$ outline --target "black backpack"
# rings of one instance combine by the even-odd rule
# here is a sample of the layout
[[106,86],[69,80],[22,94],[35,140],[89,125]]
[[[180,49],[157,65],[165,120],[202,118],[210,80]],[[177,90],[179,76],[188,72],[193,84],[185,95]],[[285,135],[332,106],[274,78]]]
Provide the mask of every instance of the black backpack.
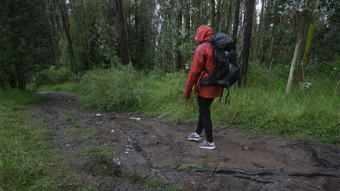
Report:
[[[227,34],[223,33],[217,33],[208,40],[206,42],[212,43],[214,58],[215,70],[213,74],[209,74],[204,65],[204,71],[210,76],[203,78],[199,81],[198,86],[203,85],[203,86],[208,85],[214,85],[219,86],[223,88],[227,88],[228,92],[225,102],[226,104],[229,96],[229,89],[232,85],[241,80],[240,72],[241,68],[237,61],[237,57],[235,51],[235,43]],[[223,95],[223,90],[222,93]],[[221,97],[220,100],[221,102]]]

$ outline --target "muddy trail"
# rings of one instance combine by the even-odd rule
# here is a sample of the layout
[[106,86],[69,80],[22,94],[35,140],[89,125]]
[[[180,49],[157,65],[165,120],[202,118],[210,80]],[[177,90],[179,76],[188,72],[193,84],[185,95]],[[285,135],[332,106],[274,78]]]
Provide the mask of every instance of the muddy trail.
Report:
[[122,113],[97,113],[80,108],[76,102],[77,96],[73,94],[49,92],[38,92],[51,98],[49,100],[38,106],[38,112],[33,113],[32,117],[38,120],[43,120],[49,127],[49,131],[54,147],[60,155],[60,168],[71,170],[75,179],[78,183],[73,185],[65,186],[65,190],[90,190],[94,187],[98,190],[166,190],[170,184],[172,189],[191,190],[335,190],[340,191],[340,150],[336,146],[308,140],[294,140],[288,137],[281,136],[277,137],[259,134],[255,135],[241,131],[237,126],[221,126],[214,129],[214,139],[217,150],[206,150],[198,148],[198,142],[189,142],[186,137],[195,129],[195,123],[188,123],[180,120],[172,121],[165,117],[145,115],[134,115]]

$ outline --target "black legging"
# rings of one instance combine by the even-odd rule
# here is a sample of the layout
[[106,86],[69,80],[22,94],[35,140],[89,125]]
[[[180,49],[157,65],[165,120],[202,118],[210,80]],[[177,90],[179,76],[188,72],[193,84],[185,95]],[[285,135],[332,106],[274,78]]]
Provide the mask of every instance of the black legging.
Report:
[[199,119],[196,131],[196,133],[200,135],[202,132],[204,128],[206,136],[208,142],[213,142],[212,124],[210,112],[210,107],[214,99],[214,98],[209,99],[198,96],[197,97],[199,108]]

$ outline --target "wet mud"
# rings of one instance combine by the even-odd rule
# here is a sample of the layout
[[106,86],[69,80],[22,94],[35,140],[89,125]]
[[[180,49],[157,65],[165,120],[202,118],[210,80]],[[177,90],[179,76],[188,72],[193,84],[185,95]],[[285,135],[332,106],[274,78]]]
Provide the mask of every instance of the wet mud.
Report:
[[[38,93],[50,97],[49,101],[39,106],[39,111],[31,115],[49,125],[49,130],[55,146],[63,159],[60,165],[73,170],[76,179],[86,185],[91,185],[101,190],[166,190],[161,186],[147,186],[141,181],[133,181],[125,176],[135,175],[184,190],[330,190],[340,191],[340,150],[337,146],[308,140],[296,140],[283,136],[275,136],[260,134],[250,134],[241,130],[235,125],[214,127],[214,141],[216,146],[216,150],[208,150],[200,149],[197,142],[187,140],[187,136],[195,130],[195,123],[189,123],[182,120],[171,121],[167,117],[138,114],[116,113],[99,113],[80,108],[76,103],[77,95],[67,93],[45,92]],[[89,148],[94,146],[98,147],[102,146],[109,150],[106,156],[99,156],[89,154]]]

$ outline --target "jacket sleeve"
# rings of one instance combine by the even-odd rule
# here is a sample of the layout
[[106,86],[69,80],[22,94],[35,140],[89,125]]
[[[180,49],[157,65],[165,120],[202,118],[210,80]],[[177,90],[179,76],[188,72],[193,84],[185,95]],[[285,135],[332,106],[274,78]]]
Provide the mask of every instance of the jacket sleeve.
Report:
[[195,51],[194,54],[190,70],[188,76],[187,81],[185,86],[184,95],[183,95],[185,99],[188,99],[190,96],[192,89],[192,88],[197,82],[197,81],[203,70],[204,65],[205,61],[204,52],[201,46],[198,46]]

